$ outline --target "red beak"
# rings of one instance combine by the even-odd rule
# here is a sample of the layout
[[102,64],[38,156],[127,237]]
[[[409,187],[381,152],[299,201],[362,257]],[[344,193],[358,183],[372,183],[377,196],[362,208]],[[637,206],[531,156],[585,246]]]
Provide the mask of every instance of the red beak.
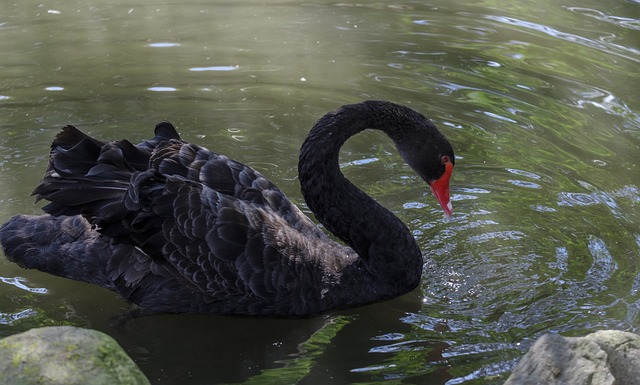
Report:
[[429,183],[429,184],[434,195],[443,209],[446,217],[452,216],[452,206],[450,201],[449,182],[452,174],[453,168],[453,164],[449,161],[445,163],[445,171],[443,175],[438,179]]

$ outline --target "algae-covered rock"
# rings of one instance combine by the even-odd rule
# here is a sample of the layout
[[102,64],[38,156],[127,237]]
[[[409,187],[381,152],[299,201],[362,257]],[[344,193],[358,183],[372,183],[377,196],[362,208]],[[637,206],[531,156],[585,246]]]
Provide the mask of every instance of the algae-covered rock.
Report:
[[67,326],[36,328],[20,334],[10,336],[0,340],[0,384],[11,385],[45,385],[117,385],[121,384],[148,385],[149,381],[122,348],[110,336],[97,331]]

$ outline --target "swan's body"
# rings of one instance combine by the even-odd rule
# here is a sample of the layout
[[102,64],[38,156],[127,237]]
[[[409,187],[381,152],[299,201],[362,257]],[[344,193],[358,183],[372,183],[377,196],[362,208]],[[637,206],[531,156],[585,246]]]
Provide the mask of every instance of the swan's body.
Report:
[[408,229],[400,220],[345,179],[338,167],[339,148],[349,137],[368,128],[382,130],[391,137],[404,159],[432,188],[442,207],[450,214],[448,183],[455,158],[451,146],[430,121],[411,109],[387,102],[370,101],[343,107],[322,117],[313,127],[300,151],[299,177],[305,200],[320,222],[349,246],[333,242],[272,183],[252,168],[199,146],[183,142],[169,122],[157,125],[155,138],[133,146],[129,141],[103,142],[91,138],[69,125],[53,141],[48,171],[33,194],[52,202],[43,208],[49,214],[36,217],[17,215],[0,228],[0,241],[8,258],[22,266],[81,281],[89,282],[115,291],[129,301],[154,311],[288,316],[313,314],[332,309],[350,307],[396,297],[417,287],[422,269],[422,253]]

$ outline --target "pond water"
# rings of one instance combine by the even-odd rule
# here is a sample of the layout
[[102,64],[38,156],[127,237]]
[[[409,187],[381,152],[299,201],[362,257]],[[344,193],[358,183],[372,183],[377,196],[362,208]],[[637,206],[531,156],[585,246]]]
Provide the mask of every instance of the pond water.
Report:
[[361,134],[347,143],[342,152],[343,172],[365,191],[396,213],[413,231],[424,253],[423,280],[418,290],[391,301],[307,319],[285,320],[179,315],[125,318],[129,308],[117,295],[103,289],[19,268],[0,256],[0,338],[42,325],[74,325],[99,329],[116,338],[155,384],[277,383],[330,384],[385,382],[415,384],[500,384],[533,341],[545,332],[580,335],[603,328],[640,332],[640,4],[636,1],[406,1],[355,2],[205,1],[162,2],[110,0],[40,1],[1,2],[0,8],[0,222],[17,213],[40,213],[29,195],[45,169],[49,143],[62,125],[73,124],[100,138],[141,140],[150,136],[156,121],[171,120],[186,140],[209,147],[255,167],[282,188],[294,202],[304,208],[296,176],[297,151],[310,127],[321,115],[341,105],[368,99],[385,99],[410,106],[429,116],[452,141],[458,157],[452,181],[454,216],[447,221],[424,183],[400,160],[389,140],[376,133]]

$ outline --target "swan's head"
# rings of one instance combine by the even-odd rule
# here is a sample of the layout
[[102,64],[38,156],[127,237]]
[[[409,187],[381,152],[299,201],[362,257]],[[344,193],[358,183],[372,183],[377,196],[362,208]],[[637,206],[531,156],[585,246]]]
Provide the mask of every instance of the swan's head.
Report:
[[452,153],[451,155],[440,155],[440,161],[444,169],[440,177],[432,181],[427,180],[431,188],[432,192],[445,212],[446,217],[452,216],[452,205],[450,200],[449,183],[452,173],[455,160]]
[[424,181],[428,183],[435,197],[443,209],[446,216],[450,216],[452,212],[452,205],[450,199],[449,184],[455,163],[454,151],[448,140],[442,135],[431,121],[419,113],[414,111],[404,114],[406,119],[401,130],[394,130],[396,134],[392,136],[401,155],[407,163]]
[[450,199],[450,190],[449,185],[455,163],[454,154],[450,144],[442,137],[445,141],[438,146],[425,145],[421,152],[414,152],[412,157],[405,158],[407,162],[430,187],[433,194],[443,209],[447,217],[452,216],[452,205]]

